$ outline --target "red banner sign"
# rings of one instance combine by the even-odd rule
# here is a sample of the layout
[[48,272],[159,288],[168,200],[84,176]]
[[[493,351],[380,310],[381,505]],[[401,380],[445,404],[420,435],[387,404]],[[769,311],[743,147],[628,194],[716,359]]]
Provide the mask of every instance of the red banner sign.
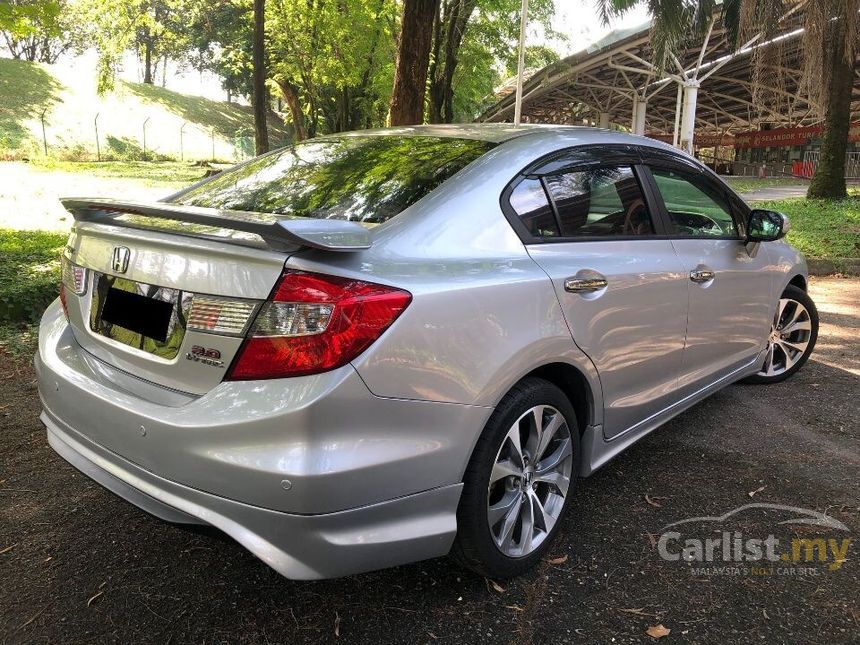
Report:
[[[721,146],[733,146],[737,148],[757,148],[799,146],[809,144],[812,139],[823,137],[824,125],[815,126],[741,132],[734,135],[702,134],[695,134],[694,144],[697,148]],[[849,128],[848,142],[860,142],[860,122],[853,122]],[[671,134],[648,133],[648,137],[671,144],[673,138]]]
[[[769,130],[742,132],[735,135],[735,148],[743,148],[784,147],[806,145],[813,139],[822,137],[824,128],[823,124],[809,127],[785,128]],[[854,122],[850,125],[848,141],[860,141],[860,122]]]

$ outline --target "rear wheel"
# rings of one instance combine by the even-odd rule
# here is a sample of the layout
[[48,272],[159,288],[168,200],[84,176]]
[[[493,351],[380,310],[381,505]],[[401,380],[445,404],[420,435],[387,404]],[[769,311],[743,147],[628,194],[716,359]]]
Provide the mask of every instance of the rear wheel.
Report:
[[464,478],[464,488],[458,511],[458,532],[452,555],[463,565],[482,575],[495,578],[508,578],[524,572],[536,564],[546,552],[557,532],[574,490],[580,461],[578,428],[574,411],[565,394],[554,385],[541,379],[529,378],[517,385],[501,402],[489,420],[477,444]]
[[745,379],[746,383],[767,384],[783,381],[798,371],[806,362],[813,350],[817,339],[819,323],[818,313],[814,303],[807,293],[791,284],[786,289],[779,300],[769,336],[765,359],[759,372]]

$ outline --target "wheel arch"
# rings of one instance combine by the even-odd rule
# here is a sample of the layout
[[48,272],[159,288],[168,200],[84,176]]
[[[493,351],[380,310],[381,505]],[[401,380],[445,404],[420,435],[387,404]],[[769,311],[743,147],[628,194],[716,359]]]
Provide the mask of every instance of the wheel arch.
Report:
[[797,274],[790,279],[787,286],[794,286],[800,289],[806,293],[808,285],[807,279],[803,274]]
[[595,413],[597,402],[594,391],[586,375],[577,367],[568,363],[560,362],[552,362],[540,366],[525,374],[517,383],[526,378],[535,377],[548,381],[560,389],[570,401],[576,415],[580,436],[586,428],[594,423],[596,415]]

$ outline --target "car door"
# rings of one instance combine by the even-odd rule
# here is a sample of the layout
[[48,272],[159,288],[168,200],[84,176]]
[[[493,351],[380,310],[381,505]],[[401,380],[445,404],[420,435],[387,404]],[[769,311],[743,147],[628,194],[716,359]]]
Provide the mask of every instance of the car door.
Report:
[[669,229],[673,246],[688,278],[687,286],[689,298],[686,344],[680,383],[682,393],[686,395],[737,372],[750,364],[765,346],[773,312],[770,293],[772,276],[767,253],[757,244],[745,244],[745,212],[726,186],[708,172],[680,156],[665,154],[646,159],[659,211]]
[[614,437],[674,403],[682,363],[687,309],[687,276],[659,221],[653,218],[642,182],[638,156],[629,149],[603,148],[599,150],[574,149],[528,171],[513,182],[502,199],[509,217],[525,242],[529,253],[552,280],[575,343],[587,354],[597,368],[603,392],[605,437]]

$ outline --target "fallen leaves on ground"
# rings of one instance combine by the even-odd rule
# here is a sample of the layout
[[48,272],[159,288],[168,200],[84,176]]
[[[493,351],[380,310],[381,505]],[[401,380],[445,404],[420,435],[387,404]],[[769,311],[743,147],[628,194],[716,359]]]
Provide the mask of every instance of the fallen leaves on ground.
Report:
[[663,637],[667,636],[671,633],[671,629],[667,628],[661,624],[651,626],[645,631],[648,635],[655,639],[659,639]]
[[754,490],[749,492],[748,495],[751,498],[755,496],[757,494],[765,490],[767,486],[762,486]]
[[489,581],[493,589],[499,593],[503,593],[507,590],[503,587],[501,585],[494,581],[491,580]]
[[565,555],[553,558],[547,559],[546,562],[551,565],[559,565],[564,564],[568,559],[569,557],[566,553]]

